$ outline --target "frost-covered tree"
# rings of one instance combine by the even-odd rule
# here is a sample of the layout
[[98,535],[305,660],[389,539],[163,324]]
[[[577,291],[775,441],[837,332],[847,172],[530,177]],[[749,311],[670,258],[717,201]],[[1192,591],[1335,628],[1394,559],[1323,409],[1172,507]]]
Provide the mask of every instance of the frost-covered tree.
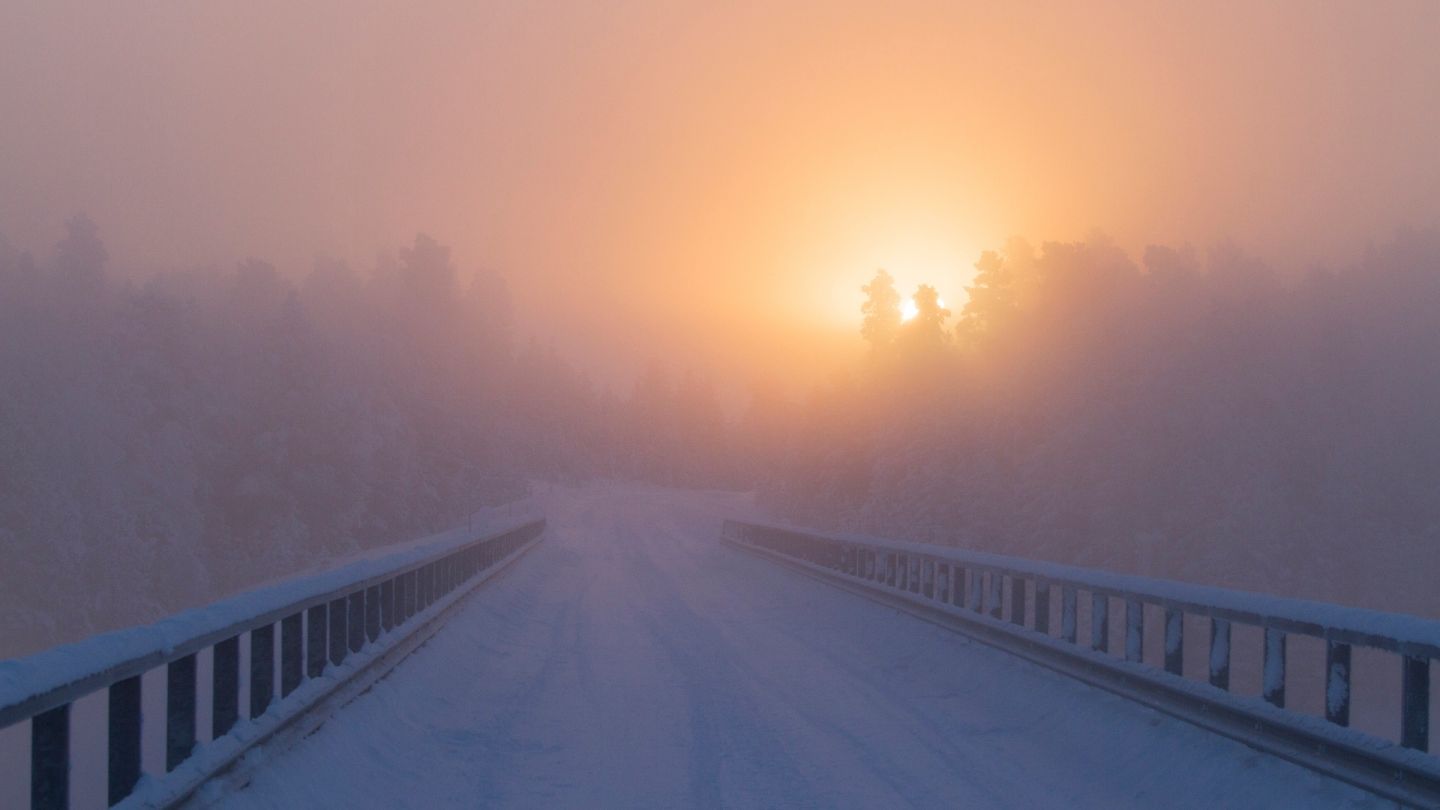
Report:
[[870,345],[873,353],[882,353],[888,350],[893,344],[902,322],[901,298],[889,273],[882,269],[877,271],[870,283],[862,286],[861,291],[867,296],[861,306],[863,317],[861,327],[861,335]]
[[54,252],[38,261],[0,242],[0,536],[6,564],[0,570],[0,658],[157,616],[372,546],[403,540],[461,523],[472,509],[521,496],[532,477],[569,481],[598,473],[713,486],[731,467],[726,423],[707,383],[692,376],[677,391],[667,375],[638,386],[633,402],[605,395],[548,344],[514,349],[512,304],[503,278],[494,273],[462,274],[444,245],[425,235],[363,270],[322,259],[296,282],[282,269],[252,258],[233,268],[164,273],[140,284],[105,269],[108,254],[93,221],[73,218]]
[[1105,237],[1046,243],[1035,251],[1019,240],[981,258],[958,329],[960,350],[927,367],[927,385],[911,385],[893,375],[864,375],[851,386],[826,386],[791,418],[788,458],[766,482],[764,500],[801,521],[1164,576],[1440,615],[1427,583],[1440,569],[1440,423],[1434,417],[1440,394],[1440,233],[1402,232],[1354,265],[1287,279],[1228,244],[1206,252],[1151,246],[1141,267]]

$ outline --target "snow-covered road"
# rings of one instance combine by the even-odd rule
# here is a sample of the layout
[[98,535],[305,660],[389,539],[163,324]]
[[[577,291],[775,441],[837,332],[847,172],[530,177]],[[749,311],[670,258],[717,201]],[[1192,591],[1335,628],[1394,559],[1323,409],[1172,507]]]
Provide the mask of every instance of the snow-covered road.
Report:
[[976,808],[1001,807],[1379,807],[1372,797],[1314,774],[716,542],[721,511],[743,506],[734,496],[608,486],[551,495],[548,537],[513,569],[478,591],[459,615],[396,670],[299,745],[261,767],[251,786],[229,797],[227,807],[452,807],[623,808],[737,807]]

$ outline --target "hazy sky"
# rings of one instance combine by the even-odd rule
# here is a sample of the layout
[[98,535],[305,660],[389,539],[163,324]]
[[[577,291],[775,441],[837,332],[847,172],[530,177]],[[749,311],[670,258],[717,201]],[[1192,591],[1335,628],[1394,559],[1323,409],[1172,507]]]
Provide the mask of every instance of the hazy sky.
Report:
[[526,324],[606,375],[653,354],[705,365],[730,381],[799,364],[813,375],[840,334],[851,347],[860,283],[884,265],[907,287],[930,280],[956,305],[977,253],[1012,234],[1073,240],[1098,226],[1128,247],[1228,237],[1278,263],[1348,260],[1398,226],[1440,224],[1440,3],[1081,3],[1052,5],[942,2],[695,3],[399,2],[76,2],[0,0],[0,231],[20,247],[48,250],[70,212],[89,212],[121,267],[227,264],[253,254],[299,272],[319,253],[363,263],[423,230],[452,245],[462,267],[490,266],[508,276]]

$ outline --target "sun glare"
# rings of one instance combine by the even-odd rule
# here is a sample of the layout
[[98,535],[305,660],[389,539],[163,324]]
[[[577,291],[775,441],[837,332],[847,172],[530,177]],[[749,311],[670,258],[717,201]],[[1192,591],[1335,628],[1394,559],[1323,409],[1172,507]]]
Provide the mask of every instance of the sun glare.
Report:
[[[901,305],[901,317],[902,321],[908,322],[918,315],[918,307],[913,298],[906,298]],[[937,299],[937,304],[944,309],[946,305],[943,299]]]

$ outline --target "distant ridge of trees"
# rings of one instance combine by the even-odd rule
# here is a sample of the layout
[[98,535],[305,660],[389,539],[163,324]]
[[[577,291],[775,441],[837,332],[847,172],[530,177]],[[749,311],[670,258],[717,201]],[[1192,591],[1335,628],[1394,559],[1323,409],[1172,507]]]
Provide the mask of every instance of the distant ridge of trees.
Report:
[[1432,585],[1440,559],[1440,233],[1403,231],[1352,266],[1284,278],[1234,248],[1147,247],[1138,263],[1103,237],[1033,246],[1018,238],[979,257],[966,304],[951,312],[926,285],[914,293],[914,317],[902,318],[903,297],[883,271],[862,288],[861,334],[872,347],[863,365],[792,402],[780,384],[757,384],[740,420],[727,420],[707,379],[652,364],[623,395],[600,389],[548,345],[518,339],[508,289],[499,274],[460,272],[444,245],[423,234],[362,270],[328,259],[298,277],[257,259],[134,282],[111,273],[99,227],[76,216],[53,251],[40,259],[0,242],[0,657],[156,617],[303,567],[456,524],[470,510],[523,495],[529,480],[633,479],[694,488],[758,487],[762,504],[797,522],[1264,591],[1440,616]]
[[979,259],[967,302],[951,324],[925,288],[915,298],[920,315],[900,324],[898,296],[883,271],[864,289],[861,332],[874,348],[864,368],[819,389],[789,417],[788,439],[765,468],[762,501],[798,522],[951,544],[1125,571],[1440,615],[1432,584],[1440,569],[1440,232],[1402,231],[1351,268],[1317,270],[1287,280],[1230,245],[1205,252],[1152,245],[1138,263],[1102,236],[1034,247],[1019,238]]
[[686,486],[735,485],[729,430],[707,381],[689,374],[675,382],[657,365],[628,398],[601,391],[553,350],[532,341],[517,345],[508,287],[497,273],[460,273],[446,247],[424,233],[363,271],[326,259],[295,280],[257,258],[230,268],[167,273],[140,284],[107,272],[108,255],[96,224],[81,215],[70,220],[52,254],[40,259],[0,243],[0,658],[148,619],[365,548],[456,526],[473,509],[523,496],[530,478],[630,477]]

